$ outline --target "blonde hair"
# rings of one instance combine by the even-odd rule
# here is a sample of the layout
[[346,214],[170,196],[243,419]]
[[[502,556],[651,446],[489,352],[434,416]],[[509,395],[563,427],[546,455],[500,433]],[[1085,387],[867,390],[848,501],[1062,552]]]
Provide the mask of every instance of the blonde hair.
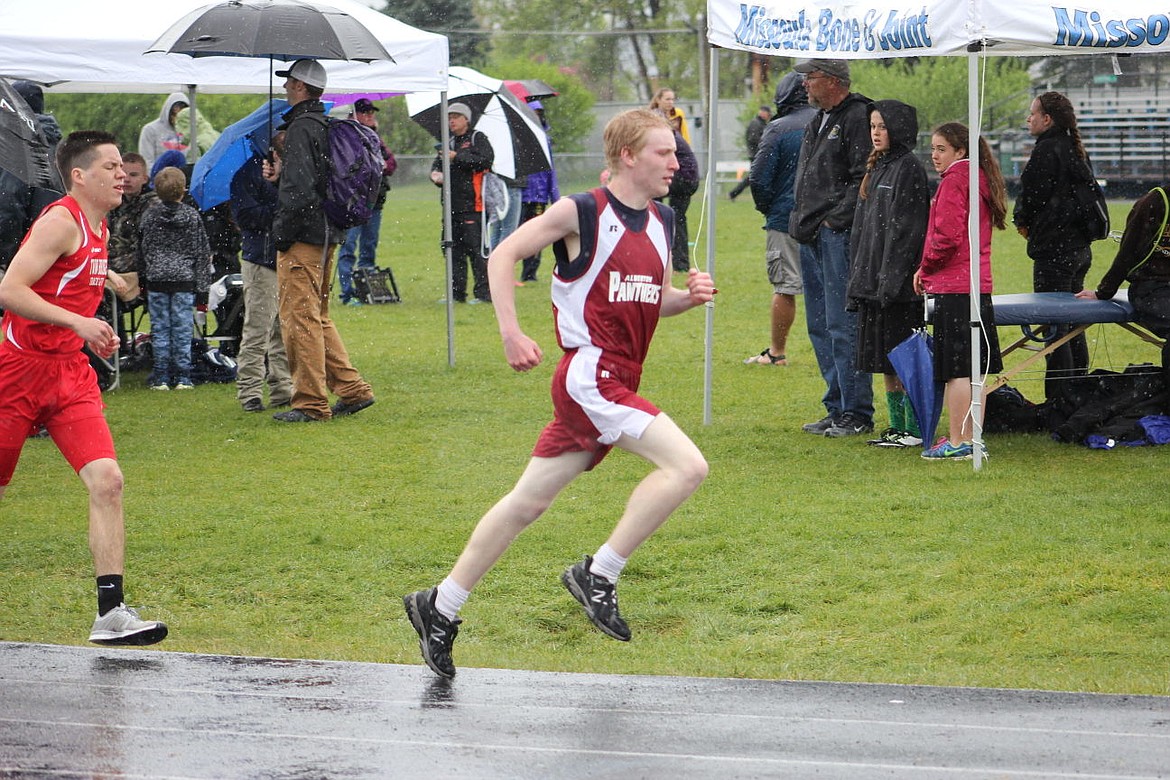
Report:
[[658,127],[673,132],[670,122],[660,113],[649,109],[630,109],[615,116],[604,126],[603,141],[607,166],[611,173],[617,173],[620,169],[621,158],[623,150],[627,149],[634,155],[640,152],[645,145],[647,132]]
[[183,171],[176,167],[166,167],[159,171],[154,177],[154,188],[159,198],[166,202],[180,202],[186,190],[186,177]]

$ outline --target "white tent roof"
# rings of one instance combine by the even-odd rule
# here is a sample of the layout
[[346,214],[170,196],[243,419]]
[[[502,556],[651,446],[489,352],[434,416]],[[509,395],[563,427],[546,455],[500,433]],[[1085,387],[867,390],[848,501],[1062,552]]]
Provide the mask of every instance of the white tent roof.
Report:
[[[271,74],[268,59],[225,57],[194,58],[180,54],[143,54],[168,27],[190,11],[211,4],[211,0],[44,0],[7,0],[0,4],[0,76],[36,81],[57,92],[171,92],[196,84],[202,93],[267,93]],[[350,14],[369,27],[395,61],[370,63],[325,61],[329,92],[400,92],[445,89],[447,82],[448,42],[445,36],[418,30],[353,0],[322,0],[325,4]]]
[[1170,51],[1170,10],[1163,0],[1128,0],[1124,3],[1095,0],[1068,5],[1052,0],[925,0],[907,5],[883,0],[862,1],[852,0],[763,0],[751,3],[708,0],[708,41],[723,48],[753,51],[766,55],[813,58],[865,59],[966,53],[967,43],[987,41],[990,53],[1007,55],[1118,54]]

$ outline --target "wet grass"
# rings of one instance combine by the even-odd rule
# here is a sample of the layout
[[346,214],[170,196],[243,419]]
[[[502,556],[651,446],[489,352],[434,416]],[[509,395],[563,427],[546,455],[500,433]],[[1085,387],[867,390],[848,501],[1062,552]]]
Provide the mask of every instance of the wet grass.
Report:
[[[708,482],[632,560],[622,581],[622,605],[635,633],[633,643],[614,643],[591,628],[557,581],[561,569],[602,541],[646,466],[621,452],[568,488],[543,520],[527,531],[469,601],[455,656],[460,665],[556,670],[968,685],[1170,694],[1170,562],[1170,516],[1162,486],[1170,450],[1090,451],[1031,434],[990,437],[991,461],[977,474],[966,464],[922,462],[915,452],[875,451],[857,440],[831,441],[802,434],[798,425],[819,416],[822,386],[799,319],[785,369],[740,364],[766,341],[769,300],[759,216],[742,200],[720,205],[712,424],[703,425],[703,311],[662,322],[642,388],[690,432],[713,466]],[[490,306],[457,308],[455,367],[448,367],[435,194],[421,185],[395,188],[386,214],[381,252],[397,276],[405,303],[334,312],[354,360],[378,392],[378,405],[358,416],[319,426],[282,426],[239,410],[232,386],[202,386],[188,394],[148,392],[137,374],[106,399],[126,478],[129,599],[174,627],[167,650],[418,664],[415,636],[401,614],[400,594],[435,582],[446,573],[479,515],[513,484],[549,411],[547,389],[552,361],[530,374],[516,375],[504,363]],[[0,639],[82,645],[92,616],[91,565],[85,543],[85,493],[51,443],[30,440],[13,484],[0,505]],[[998,292],[1028,290],[1031,271],[1018,236],[999,234],[994,258]],[[1093,332],[1096,361],[1157,360],[1156,352],[1118,329]],[[522,320],[548,352],[555,351],[544,284],[517,291]],[[1105,269],[1110,247],[1101,243],[1092,283]],[[1019,384],[1026,395],[1041,401],[1040,381]]]

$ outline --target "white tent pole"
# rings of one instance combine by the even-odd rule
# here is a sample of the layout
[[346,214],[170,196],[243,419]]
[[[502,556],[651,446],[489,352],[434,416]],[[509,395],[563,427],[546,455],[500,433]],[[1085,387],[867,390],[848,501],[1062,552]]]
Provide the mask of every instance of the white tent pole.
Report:
[[[968,412],[972,421],[973,439],[973,468],[977,471],[982,467],[982,391],[983,387],[981,353],[981,331],[979,326],[981,278],[980,206],[981,202],[979,185],[981,108],[979,96],[979,59],[982,46],[968,53],[968,70],[969,180],[969,210],[968,221],[970,296],[969,312],[971,332],[970,367],[971,373],[971,403]],[[988,323],[988,327],[994,327],[994,323]]]
[[[715,260],[716,213],[716,199],[714,189],[716,185],[716,158],[719,69],[719,48],[712,46],[708,48],[710,60],[710,83],[708,103],[708,125],[707,132],[708,150],[704,205],[707,210],[706,256],[706,269],[713,281],[716,277]],[[713,343],[714,301],[705,304],[704,383],[703,423],[708,426],[712,421]]]
[[190,83],[187,87],[187,95],[189,107],[189,127],[190,133],[188,147],[186,154],[187,162],[192,163],[197,162],[200,156],[197,141],[196,102],[196,93],[197,85]]
[[450,137],[448,123],[448,105],[447,90],[441,91],[439,108],[440,142],[439,154],[443,179],[442,188],[443,244],[445,263],[445,292],[447,329],[448,363],[452,368],[455,364],[454,321],[454,303],[452,287],[453,264],[451,194],[451,180],[450,159],[448,153]]

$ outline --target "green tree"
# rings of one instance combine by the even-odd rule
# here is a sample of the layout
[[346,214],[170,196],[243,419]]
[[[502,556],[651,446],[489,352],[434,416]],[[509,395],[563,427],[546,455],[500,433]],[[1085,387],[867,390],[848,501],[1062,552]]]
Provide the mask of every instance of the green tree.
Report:
[[[482,17],[492,19],[496,47],[512,56],[551,61],[575,74],[601,100],[644,100],[659,86],[670,86],[687,98],[698,97],[700,83],[706,80],[704,0],[686,0],[667,4],[657,0],[609,0],[603,3],[565,3],[560,0],[478,0]],[[726,72],[720,80],[732,90],[742,77],[740,62],[748,63],[747,53],[731,53],[737,64]]]
[[404,23],[428,31],[448,36],[450,63],[479,68],[486,60],[488,45],[488,37],[467,31],[477,30],[480,26],[474,14],[471,0],[389,0],[382,12]]
[[420,125],[411,119],[407,110],[405,97],[399,96],[380,102],[379,105],[382,110],[379,121],[380,131],[386,141],[388,147],[396,154],[433,154],[436,139]]
[[[952,121],[967,123],[968,65],[966,57],[930,57],[852,62],[853,88],[874,100],[895,99],[911,104],[917,109],[920,131],[925,133],[942,123]],[[993,57],[986,59],[986,78],[982,90],[984,105],[988,107],[981,125],[984,130],[999,129],[1004,126],[1019,126],[1027,110],[1030,80],[1025,65],[1016,58]]]
[[[158,119],[161,108],[166,98],[164,94],[57,94],[49,92],[45,94],[46,109],[55,115],[65,133],[85,129],[100,129],[115,134],[122,152],[137,151],[139,134],[143,126]],[[267,95],[207,95],[196,93],[196,107],[218,131],[245,116],[267,100]]]
[[558,96],[542,101],[557,151],[566,152],[583,151],[583,141],[595,125],[595,117],[592,110],[595,100],[593,95],[576,75],[548,62],[535,61],[521,56],[514,56],[506,59],[493,59],[489,73],[495,77],[509,80],[538,79],[546,82],[558,92]]

